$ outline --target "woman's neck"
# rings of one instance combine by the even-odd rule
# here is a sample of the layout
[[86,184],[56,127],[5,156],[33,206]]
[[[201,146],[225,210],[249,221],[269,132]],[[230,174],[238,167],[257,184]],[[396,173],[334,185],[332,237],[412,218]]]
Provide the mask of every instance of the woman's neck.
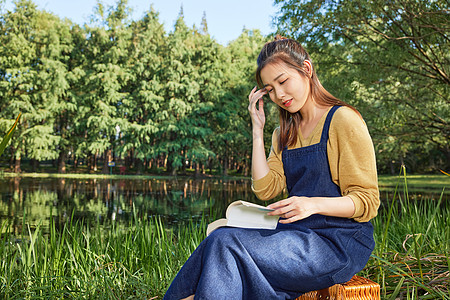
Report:
[[300,110],[301,115],[302,117],[301,124],[303,124],[316,123],[323,115],[329,108],[330,106],[321,105],[316,102],[311,98],[304,104],[304,105]]
[[313,101],[307,101],[300,111],[302,118],[300,124],[300,128],[303,138],[308,138],[314,130],[317,125],[322,117],[328,110],[331,107],[327,106],[316,105],[318,104]]

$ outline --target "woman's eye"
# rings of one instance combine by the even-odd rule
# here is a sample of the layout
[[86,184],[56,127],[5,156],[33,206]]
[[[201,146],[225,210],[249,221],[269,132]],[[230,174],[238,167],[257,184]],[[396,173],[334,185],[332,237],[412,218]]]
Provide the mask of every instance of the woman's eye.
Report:
[[286,79],[281,82],[279,83],[281,84],[285,83],[288,79]]
[[268,89],[265,90],[269,93],[270,93],[274,90],[272,89],[268,90]]

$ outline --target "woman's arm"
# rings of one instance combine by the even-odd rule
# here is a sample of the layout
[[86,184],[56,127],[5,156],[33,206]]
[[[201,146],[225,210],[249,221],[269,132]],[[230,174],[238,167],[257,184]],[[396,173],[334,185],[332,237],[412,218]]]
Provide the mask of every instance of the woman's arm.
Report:
[[[249,104],[248,109],[252,120],[253,138],[252,161],[252,179],[257,180],[262,178],[268,174],[270,170],[266,160],[266,158],[264,146],[263,131],[265,123],[265,116],[263,106],[263,101],[262,97],[268,92],[264,89],[256,90],[256,87],[254,87],[251,92],[249,96]],[[258,110],[256,107],[259,99]]]
[[283,219],[278,222],[283,223],[291,223],[308,217],[314,214],[318,214],[330,216],[349,218],[353,216],[355,209],[354,201],[349,196],[337,197],[303,197],[293,196],[269,205],[268,208],[276,209],[267,215],[280,215]]
[[272,137],[272,144],[271,148],[270,153],[267,159],[267,164],[270,170],[264,177],[257,180],[252,178],[252,190],[255,194],[260,200],[268,200],[272,199],[278,195],[284,190],[286,186],[286,182],[283,165],[281,157],[282,151],[277,151],[278,147],[279,128],[274,130]]
[[343,107],[337,110],[331,122],[330,127],[328,146],[328,153],[330,168],[332,179],[341,189],[341,195],[349,197],[353,200],[355,207],[355,213],[350,217],[359,222],[366,222],[373,218],[377,215],[378,208],[380,204],[376,163],[375,153],[373,143],[366,125],[359,115],[349,108]]

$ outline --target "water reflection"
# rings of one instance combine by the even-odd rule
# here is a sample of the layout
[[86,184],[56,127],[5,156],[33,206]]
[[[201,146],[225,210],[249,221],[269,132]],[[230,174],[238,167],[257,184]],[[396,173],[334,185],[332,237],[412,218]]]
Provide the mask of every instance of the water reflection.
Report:
[[[86,179],[27,178],[14,177],[0,179],[0,224],[7,220],[15,234],[21,233],[24,221],[32,227],[40,223],[45,229],[50,223],[51,217],[55,222],[55,226],[59,227],[72,219],[87,222],[97,222],[103,225],[113,222],[127,222],[135,215],[141,219],[159,215],[166,224],[174,224],[188,220],[200,218],[203,214],[207,216],[212,214],[216,217],[223,217],[227,205],[235,200],[241,199],[252,202],[260,203],[251,191],[250,180],[246,179],[235,180],[213,179],[194,180],[190,178],[135,180]],[[425,191],[406,194],[400,190],[396,195],[396,199],[403,199],[407,197],[416,202],[424,198],[438,200],[442,191]],[[381,192],[382,202],[389,204],[392,200],[394,192],[388,189]],[[443,200],[447,203],[448,194],[445,194]]]
[[0,179],[0,225],[3,220],[8,220],[16,233],[21,232],[24,216],[27,223],[33,226],[39,223],[44,227],[48,226],[52,217],[58,227],[72,219],[76,220],[93,221],[103,224],[113,221],[126,222],[135,214],[140,218],[155,216],[161,216],[166,223],[171,224],[186,220],[199,218],[202,214],[209,215],[211,211],[217,216],[223,216],[225,208],[230,202],[239,199],[255,202],[259,202],[252,192],[250,186],[250,181],[245,179],[239,180],[208,179],[196,180],[188,178],[172,180],[153,179],[149,180],[69,179],[48,179],[24,178],[17,177]]

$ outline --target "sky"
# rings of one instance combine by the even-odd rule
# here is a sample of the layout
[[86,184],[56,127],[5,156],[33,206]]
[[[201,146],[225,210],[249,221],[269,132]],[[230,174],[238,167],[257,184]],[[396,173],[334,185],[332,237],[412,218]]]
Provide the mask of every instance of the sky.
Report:
[[[166,32],[173,31],[173,27],[180,11],[180,7],[183,6],[183,11],[186,24],[190,27],[195,24],[198,29],[205,11],[209,34],[220,43],[224,45],[238,37],[244,28],[249,29],[259,29],[264,36],[275,31],[275,27],[272,24],[272,18],[276,15],[277,9],[273,4],[274,0],[128,0],[128,6],[132,8],[132,20],[140,20],[153,4],[154,9],[159,13],[160,22],[164,24]],[[89,22],[90,17],[93,13],[97,0],[33,0],[40,10],[45,10],[53,13],[57,15],[61,18],[67,18],[80,25]],[[10,10],[14,8],[14,0],[6,0],[5,9]],[[114,5],[118,0],[101,0],[101,3],[108,5]]]

